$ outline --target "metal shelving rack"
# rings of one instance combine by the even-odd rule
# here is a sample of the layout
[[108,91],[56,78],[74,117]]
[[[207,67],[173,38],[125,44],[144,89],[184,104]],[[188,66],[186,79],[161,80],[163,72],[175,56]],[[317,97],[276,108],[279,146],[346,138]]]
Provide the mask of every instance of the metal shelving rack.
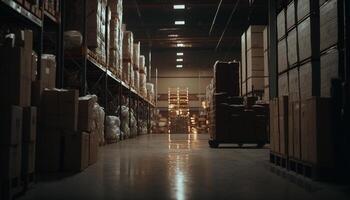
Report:
[[[11,27],[30,29],[33,30],[34,36],[33,49],[38,55],[38,72],[40,72],[40,58],[43,53],[50,53],[56,55],[57,63],[57,87],[62,88],[78,89],[81,97],[87,94],[96,94],[99,98],[99,102],[105,109],[107,115],[115,115],[115,110],[121,110],[122,100],[122,96],[129,100],[128,102],[135,101],[133,109],[140,110],[135,118],[139,119],[142,117],[147,119],[149,126],[151,123],[151,113],[155,109],[155,104],[139,94],[127,84],[117,77],[110,71],[105,63],[98,60],[94,54],[87,48],[86,41],[86,18],[82,19],[83,27],[81,31],[83,38],[82,48],[72,51],[65,51],[63,45],[63,36],[65,29],[65,1],[60,1],[60,11],[55,15],[46,10],[41,3],[38,9],[41,9],[41,15],[37,16],[24,6],[25,0],[13,1],[15,0],[0,0],[0,20],[4,22],[0,24],[1,29],[5,24]],[[86,1],[84,1],[82,8],[85,16],[87,15],[86,10]]]
[[[189,101],[189,97],[188,88],[169,88],[168,91],[168,129],[169,133],[185,133],[189,132]],[[179,126],[180,123],[183,126]]]

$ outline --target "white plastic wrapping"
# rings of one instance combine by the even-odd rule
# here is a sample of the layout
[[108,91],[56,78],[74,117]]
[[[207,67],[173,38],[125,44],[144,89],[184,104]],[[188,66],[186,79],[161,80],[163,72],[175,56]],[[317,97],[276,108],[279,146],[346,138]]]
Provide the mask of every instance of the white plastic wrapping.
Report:
[[136,71],[137,70],[139,69],[140,59],[139,60],[140,54],[140,42],[138,42],[134,44],[133,49],[133,67]]
[[140,55],[139,60],[139,69],[140,73],[145,73],[145,56],[144,55]]
[[155,93],[154,90],[154,84],[152,83],[146,83],[147,95],[147,96],[152,103],[154,100]]
[[134,88],[135,88],[134,81],[134,69],[132,68],[130,68],[130,86]]
[[142,73],[140,73],[139,87],[140,93],[141,95],[146,97],[147,95],[146,80],[147,79],[146,74]]
[[104,135],[105,131],[104,128],[105,118],[105,114],[104,110],[97,102],[97,97],[98,96],[94,95],[93,96],[95,102],[94,104],[92,117],[93,119],[93,123],[92,127],[93,131],[97,133],[99,137],[99,141],[100,143],[104,143],[105,139]]
[[134,73],[134,87],[138,92],[139,90],[139,84],[140,86],[139,81],[139,75],[140,77],[139,71],[135,70]]
[[132,63],[133,57],[133,39],[133,33],[130,31],[124,31],[123,34],[123,62],[127,62]]
[[120,135],[120,127],[118,125],[120,122],[119,118],[115,116],[107,116],[106,119],[106,136],[105,134],[106,139],[119,139]]

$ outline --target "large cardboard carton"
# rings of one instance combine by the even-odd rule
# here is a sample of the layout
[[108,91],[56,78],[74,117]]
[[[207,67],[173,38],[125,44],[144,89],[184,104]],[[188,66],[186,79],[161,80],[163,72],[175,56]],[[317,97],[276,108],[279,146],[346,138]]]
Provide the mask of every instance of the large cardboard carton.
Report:
[[39,107],[41,104],[42,96],[42,92],[43,94],[44,88],[42,82],[39,80],[32,82],[32,89],[31,93],[32,91],[31,97],[32,105],[35,106]]
[[279,125],[278,120],[279,122],[278,115],[278,99],[272,99],[270,102],[270,141],[271,151],[276,152],[274,153],[279,153],[280,151],[279,131]]
[[28,143],[23,143],[22,148],[22,167],[21,171],[22,177],[26,177],[29,174],[31,174],[35,172],[35,163],[36,147],[36,143],[32,142]]
[[24,143],[29,142],[34,142],[36,141],[37,127],[37,108],[35,107],[28,107],[23,109],[23,134],[22,139]]
[[17,145],[21,143],[22,139],[22,129],[23,109],[20,107],[16,106],[12,106],[6,109],[1,109],[0,117],[0,145],[8,146],[11,145]]
[[41,83],[42,83],[44,88],[51,89],[55,88],[56,84],[56,58],[54,55],[48,54],[43,54],[41,58],[41,74],[40,72],[41,79]]
[[334,151],[332,129],[331,98],[326,98],[313,97],[302,101],[301,104],[301,159],[306,162],[316,165],[322,168],[330,168],[334,167]]
[[99,137],[97,133],[93,132],[89,134],[89,165],[91,165],[97,162],[98,158],[99,139]]
[[37,171],[42,172],[57,172],[61,169],[62,161],[61,156],[62,158],[62,146],[63,142],[61,133],[59,131],[51,130],[42,130],[40,133],[40,137],[37,138],[37,148],[36,167]]
[[70,134],[65,136],[64,149],[64,166],[63,164],[64,170],[71,171],[81,171],[87,168],[89,163],[89,134],[87,133],[81,132],[83,133]]
[[279,137],[280,147],[280,151],[279,153],[286,156],[288,155],[288,96],[282,96],[284,97],[280,97],[278,101],[279,113],[279,129],[280,135],[279,133],[280,139]]
[[297,159],[301,159],[301,155],[300,136],[300,101],[296,101],[294,102],[290,102],[289,105],[289,112],[288,121],[289,119],[288,128],[289,128],[288,133],[288,153],[291,158]]
[[21,161],[22,147],[19,143],[19,145],[5,146],[0,146],[0,161],[1,165],[0,166],[0,180],[9,180],[15,178],[20,178],[21,172]]
[[78,112],[79,110],[78,119],[78,130],[80,131],[91,132],[93,128],[93,108],[95,101],[95,99],[91,96],[87,96],[85,97],[80,97],[79,100],[79,107]]
[[46,129],[59,130],[65,130],[76,131],[78,122],[78,90],[60,90],[56,89],[54,90],[45,90],[43,93],[41,112],[42,116],[41,119]]

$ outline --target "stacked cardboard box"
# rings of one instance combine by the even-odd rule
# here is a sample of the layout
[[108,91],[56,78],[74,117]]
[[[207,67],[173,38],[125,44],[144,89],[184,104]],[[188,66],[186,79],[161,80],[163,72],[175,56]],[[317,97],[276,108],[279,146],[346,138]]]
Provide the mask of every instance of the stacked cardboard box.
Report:
[[27,133],[34,130],[24,130],[23,125],[30,123],[30,119],[26,117],[27,112],[26,111],[31,105],[31,87],[32,79],[35,78],[33,74],[36,68],[36,63],[33,54],[33,34],[31,30],[19,30],[9,34],[2,45],[0,45],[0,60],[1,60],[0,87],[1,91],[6,94],[2,99],[0,105],[0,133],[0,147],[1,151],[0,158],[0,187],[3,189],[0,194],[1,198],[8,199],[12,198],[12,194],[19,192],[22,182],[21,178],[22,172],[22,163],[25,164],[21,159],[27,157],[27,152],[22,152],[24,147],[26,146],[22,140],[26,139]]
[[136,43],[135,42],[133,49],[133,71],[134,75],[133,76],[134,80],[133,85],[136,90],[139,91],[139,81],[140,71],[139,73],[140,65],[140,42]]
[[110,31],[109,36],[109,64],[110,70],[114,72],[117,76],[117,77],[121,78],[122,71],[122,41],[123,43],[122,36],[122,17],[123,7],[122,0],[108,0],[108,5],[111,11],[111,18],[109,27]]
[[264,92],[263,101],[265,102],[269,102],[270,96],[269,97],[270,92],[269,91],[269,48],[268,31],[268,27],[265,27],[264,31],[263,32],[263,37],[264,61]]
[[242,36],[242,78],[240,78],[242,82],[242,95],[247,95],[258,94],[262,96],[264,92],[265,87],[264,82],[265,84],[264,55],[265,50],[264,47],[264,30],[267,28],[264,26],[251,25],[248,29]]
[[124,81],[129,84],[130,84],[130,78],[133,65],[133,43],[134,45],[133,33],[130,31],[123,31],[123,67],[122,72],[123,70],[122,77],[123,81]]
[[144,96],[145,98],[147,95],[147,90],[146,86],[147,78],[146,72],[147,72],[145,65],[145,56],[141,55],[139,59],[139,85],[140,95]]
[[230,96],[239,96],[239,85],[238,81],[239,77],[239,63],[233,62],[226,63],[217,61],[214,66],[214,76],[213,83],[214,93],[225,93]]

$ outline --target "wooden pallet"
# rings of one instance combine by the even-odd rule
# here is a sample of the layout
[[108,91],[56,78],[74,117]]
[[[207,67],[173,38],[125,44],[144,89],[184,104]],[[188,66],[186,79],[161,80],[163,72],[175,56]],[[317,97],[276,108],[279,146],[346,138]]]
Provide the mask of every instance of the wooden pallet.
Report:
[[288,161],[287,156],[281,155],[281,154],[270,151],[270,162],[275,165],[283,168],[287,168],[288,166]]
[[336,173],[335,169],[329,168],[325,168],[318,166],[318,165],[302,161],[293,158],[289,158],[288,161],[288,170],[313,180],[330,180],[334,179]]

